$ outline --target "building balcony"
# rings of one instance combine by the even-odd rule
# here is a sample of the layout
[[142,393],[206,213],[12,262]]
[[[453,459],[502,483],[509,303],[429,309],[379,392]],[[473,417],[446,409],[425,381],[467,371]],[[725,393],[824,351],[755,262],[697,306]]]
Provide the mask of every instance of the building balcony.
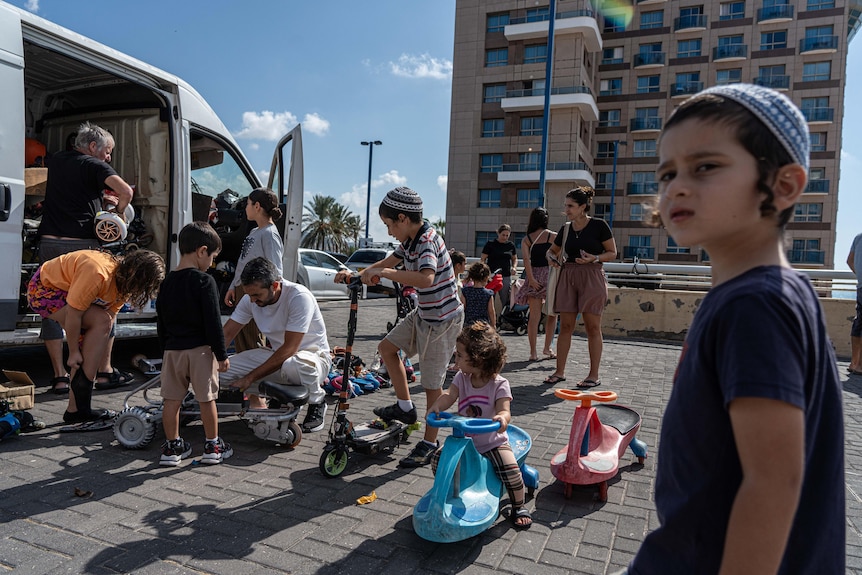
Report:
[[687,97],[703,90],[704,83],[699,81],[694,81],[692,82],[681,82],[675,83],[670,86],[670,94],[671,98],[676,98]]
[[787,255],[788,259],[791,264],[808,264],[823,265],[825,260],[825,251],[819,250],[788,250]]
[[[598,120],[598,110],[595,99],[589,87],[581,86],[551,88],[550,96],[550,109],[577,108],[585,120],[592,121]],[[545,88],[539,89],[517,90],[507,91],[506,96],[501,101],[501,108],[507,112],[531,110],[543,110],[544,104]]]
[[771,76],[757,77],[752,80],[754,84],[774,89],[780,91],[785,91],[790,89],[790,75],[773,75]]
[[662,119],[658,117],[648,117],[646,118],[634,118],[630,120],[630,131],[634,132],[661,131],[662,125]]
[[820,37],[805,38],[800,41],[799,47],[800,54],[820,54],[833,53],[837,51],[839,46],[839,36],[818,36]]
[[825,108],[803,108],[801,111],[809,124],[824,123],[832,123],[834,116],[834,108]]
[[636,257],[641,260],[655,260],[655,247],[625,246],[624,245],[623,249],[623,259],[633,259]]
[[647,53],[639,53],[634,55],[632,64],[634,68],[640,68],[663,67],[665,64],[665,52],[649,52]]
[[675,18],[673,24],[673,32],[689,32],[705,30],[707,27],[707,16],[703,14],[698,14],[696,15],[691,15]]
[[790,21],[793,19],[794,13],[794,6],[785,4],[762,8],[757,10],[757,23],[776,23]]
[[654,195],[658,194],[658,182],[629,182],[626,188],[627,195]]
[[732,45],[718,46],[713,48],[713,61],[734,61],[747,59],[747,45],[739,44],[730,44]]
[[804,193],[823,193],[821,194],[829,193],[830,189],[830,180],[826,179],[816,179],[814,180],[809,180]]
[[[573,182],[577,185],[587,185],[591,187],[595,187],[595,181],[587,164],[582,162],[547,162],[545,177],[546,182]],[[522,163],[518,164],[503,164],[502,169],[497,174],[497,180],[501,183],[536,182],[540,181],[540,165],[536,163]]]
[[636,0],[636,4],[639,6],[655,4],[664,3],[668,1],[666,0]]
[[[555,35],[570,34],[579,34],[583,36],[588,50],[595,53],[602,49],[602,39],[595,12],[588,10],[575,10],[557,13],[554,27]],[[509,24],[505,26],[504,33],[508,41],[547,38],[549,27],[549,15],[533,19],[521,18],[511,19]]]

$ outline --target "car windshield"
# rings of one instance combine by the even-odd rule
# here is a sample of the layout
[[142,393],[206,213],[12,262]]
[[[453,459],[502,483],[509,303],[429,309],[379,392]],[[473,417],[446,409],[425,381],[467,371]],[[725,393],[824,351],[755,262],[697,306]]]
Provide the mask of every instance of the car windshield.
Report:
[[348,259],[348,263],[375,263],[383,259],[386,255],[386,251],[356,251]]

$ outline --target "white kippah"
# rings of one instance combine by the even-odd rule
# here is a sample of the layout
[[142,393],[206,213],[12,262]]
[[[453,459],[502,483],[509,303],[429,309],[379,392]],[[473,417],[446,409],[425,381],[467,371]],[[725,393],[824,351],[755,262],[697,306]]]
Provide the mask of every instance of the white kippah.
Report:
[[407,187],[398,187],[389,191],[383,200],[383,204],[399,211],[406,212],[416,212],[421,213],[423,210],[423,202],[420,196],[413,190]]

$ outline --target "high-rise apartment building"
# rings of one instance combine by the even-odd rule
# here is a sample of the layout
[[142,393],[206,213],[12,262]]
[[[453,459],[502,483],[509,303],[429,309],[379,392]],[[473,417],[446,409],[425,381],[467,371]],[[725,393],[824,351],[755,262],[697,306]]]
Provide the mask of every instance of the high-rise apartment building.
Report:
[[[456,13],[446,223],[446,244],[476,256],[501,223],[511,224],[516,242],[524,235],[530,210],[542,204],[550,210],[552,229],[563,224],[561,210],[565,194],[574,186],[588,184],[597,189],[593,214],[611,221],[621,261],[635,258],[658,263],[702,263],[709,256],[696,246],[678,246],[664,230],[644,225],[656,195],[657,138],[666,119],[685,98],[709,86],[737,82],[757,83],[782,91],[798,105],[808,120],[812,139],[810,182],[787,229],[789,261],[799,267],[833,266],[847,47],[859,25],[862,0],[655,0],[621,1],[557,0],[552,27],[549,0],[457,0]],[[544,195],[540,187],[543,140],[547,141]],[[546,93],[550,110],[546,139],[543,134]],[[548,58],[552,58],[552,73],[547,81]]]

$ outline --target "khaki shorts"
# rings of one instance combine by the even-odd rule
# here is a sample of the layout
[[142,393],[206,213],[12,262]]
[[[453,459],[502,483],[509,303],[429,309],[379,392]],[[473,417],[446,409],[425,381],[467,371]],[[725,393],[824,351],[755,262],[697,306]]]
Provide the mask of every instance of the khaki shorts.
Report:
[[422,387],[426,389],[442,389],[445,380],[446,369],[454,352],[456,340],[462,329],[464,317],[463,310],[453,318],[442,322],[428,322],[419,317],[418,310],[414,310],[388,333],[385,338],[406,353],[408,357],[419,356],[420,376]]
[[581,313],[601,315],[607,303],[608,295],[608,288],[606,278],[602,266],[594,264],[586,264],[566,263],[561,271],[555,294],[555,313]]
[[161,394],[163,399],[181,401],[186,397],[190,383],[197,402],[204,403],[217,399],[219,387],[219,379],[217,362],[210,347],[206,345],[187,350],[165,350],[163,358],[161,377]]

